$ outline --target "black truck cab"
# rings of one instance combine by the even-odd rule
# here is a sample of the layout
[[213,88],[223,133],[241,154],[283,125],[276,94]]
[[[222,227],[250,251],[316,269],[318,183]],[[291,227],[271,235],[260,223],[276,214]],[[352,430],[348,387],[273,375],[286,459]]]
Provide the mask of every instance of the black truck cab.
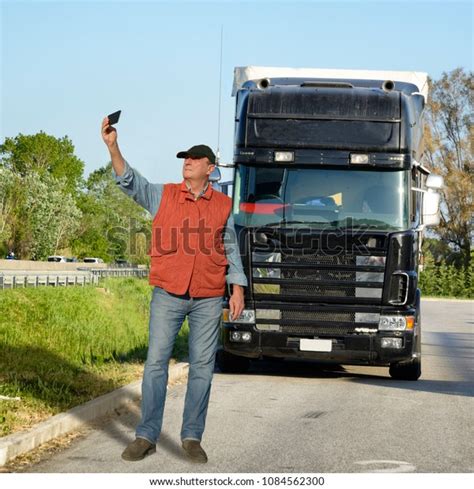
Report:
[[435,190],[443,183],[423,166],[423,114],[426,95],[426,75],[418,73],[414,84],[410,73],[401,72],[396,79],[370,79],[370,72],[347,72],[341,76],[266,76],[263,67],[261,77],[243,80],[234,91],[236,96],[233,193],[233,214],[244,268],[249,282],[245,297],[245,311],[233,321],[226,306],[223,312],[220,349],[216,358],[222,371],[245,371],[251,360],[264,357],[303,358],[332,363],[389,366],[391,377],[416,381],[421,373],[421,327],[418,273],[422,229],[437,222],[439,195]]

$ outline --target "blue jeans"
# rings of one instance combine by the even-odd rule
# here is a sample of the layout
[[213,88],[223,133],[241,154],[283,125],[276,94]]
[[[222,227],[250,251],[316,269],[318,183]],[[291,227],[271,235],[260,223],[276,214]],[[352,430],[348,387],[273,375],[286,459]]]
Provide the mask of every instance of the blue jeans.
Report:
[[189,370],[181,433],[181,440],[188,439],[201,440],[205,425],[215,361],[222,310],[223,297],[193,298],[171,294],[155,285],[150,306],[149,343],[142,384],[141,421],[136,429],[136,437],[144,438],[153,443],[157,441],[161,432],[168,378],[168,366],[175,341],[186,315],[188,315],[189,333]]

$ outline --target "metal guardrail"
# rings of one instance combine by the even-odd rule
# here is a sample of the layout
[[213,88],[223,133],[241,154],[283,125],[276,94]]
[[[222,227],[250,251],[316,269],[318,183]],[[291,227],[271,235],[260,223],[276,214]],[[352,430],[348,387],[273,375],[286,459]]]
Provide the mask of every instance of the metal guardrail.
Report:
[[0,275],[0,289],[23,287],[54,286],[63,286],[78,285],[83,286],[87,284],[98,285],[98,278],[92,274],[71,274],[65,273],[61,274],[55,273],[39,273],[35,274],[29,273],[20,273],[16,272],[12,274],[4,274]]
[[149,270],[140,268],[123,268],[119,267],[109,268],[99,268],[95,269],[91,268],[80,268],[80,267],[76,270],[86,271],[90,272],[95,276],[101,278],[112,276],[133,276],[144,277],[148,276]]
[[128,276],[147,277],[149,272],[148,269],[135,267],[131,268],[118,267],[97,269],[84,267],[73,271],[45,272],[31,271],[19,272],[13,271],[5,273],[0,272],[0,290],[20,287],[57,286],[73,286],[98,285],[100,279],[111,276]]

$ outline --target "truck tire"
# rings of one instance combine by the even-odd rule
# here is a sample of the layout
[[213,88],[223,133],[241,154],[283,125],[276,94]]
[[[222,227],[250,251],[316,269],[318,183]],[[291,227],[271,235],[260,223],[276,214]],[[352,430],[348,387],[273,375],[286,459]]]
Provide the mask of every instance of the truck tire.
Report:
[[219,349],[216,354],[216,362],[220,371],[224,373],[245,373],[249,369],[250,363],[250,359],[243,357],[237,356],[223,350],[224,349]]
[[418,357],[406,363],[392,364],[390,365],[389,370],[390,376],[394,379],[399,380],[403,380],[416,381],[421,375],[421,358]]

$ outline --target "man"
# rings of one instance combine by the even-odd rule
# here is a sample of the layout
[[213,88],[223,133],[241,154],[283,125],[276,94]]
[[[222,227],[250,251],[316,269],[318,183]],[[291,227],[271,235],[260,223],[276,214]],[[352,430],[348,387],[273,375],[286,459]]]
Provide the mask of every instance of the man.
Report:
[[149,343],[142,384],[141,421],[136,429],[136,439],[123,451],[122,458],[129,461],[140,460],[157,450],[155,444],[161,431],[168,376],[168,364],[176,337],[186,315],[189,323],[189,371],[181,434],[182,446],[187,456],[194,462],[207,463],[207,456],[200,444],[205,425],[215,360],[225,283],[232,284],[232,292],[229,302],[231,317],[239,317],[244,307],[243,288],[247,283],[235,237],[231,212],[231,198],[213,189],[209,182],[209,176],[215,167],[215,155],[208,146],[198,145],[177,154],[177,158],[185,158],[182,170],[183,180],[180,184],[151,184],[122,157],[117,141],[117,132],[105,116],[102,123],[102,137],[110,152],[114,177],[120,188],[154,216],[150,251],[151,263],[149,282],[154,286],[150,306]]

